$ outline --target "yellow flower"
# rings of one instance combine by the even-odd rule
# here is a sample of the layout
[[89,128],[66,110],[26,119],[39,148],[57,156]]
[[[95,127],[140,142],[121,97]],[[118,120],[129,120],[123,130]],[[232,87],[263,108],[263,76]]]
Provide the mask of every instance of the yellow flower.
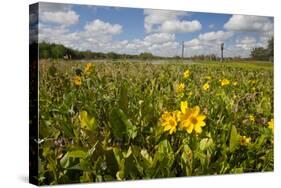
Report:
[[91,63],[87,63],[85,66],[84,70],[85,74],[89,75],[92,71],[93,67],[93,65]]
[[249,120],[252,122],[256,121],[255,120],[255,118],[253,114],[250,114],[249,116]]
[[207,117],[204,115],[200,114],[200,110],[199,106],[195,106],[194,108],[188,108],[188,105],[186,101],[182,101],[184,102],[181,102],[181,109],[180,124],[181,128],[185,129],[188,133],[192,133],[193,129],[197,134],[200,134],[202,131],[202,127],[204,127],[206,125],[204,121],[204,119]]
[[75,76],[73,79],[73,81],[76,86],[80,86],[82,84],[81,77],[79,76]]
[[251,141],[251,138],[250,137],[242,136],[240,138],[240,144],[244,146],[248,145]]
[[222,80],[221,81],[221,86],[224,86],[230,84],[230,81],[228,79],[224,79]]
[[190,75],[190,71],[188,69],[184,72],[183,76],[184,78],[188,78]]
[[180,83],[177,87],[177,91],[176,89],[177,93],[180,93],[184,92],[185,86],[185,84],[184,83]]
[[205,83],[202,88],[203,88],[204,91],[207,91],[209,88],[209,84],[207,83]]
[[176,112],[171,113],[169,112],[164,112],[166,113],[162,114],[161,119],[162,124],[160,124],[164,127],[164,131],[169,131],[169,134],[173,134],[172,133],[176,132],[177,122],[177,116],[180,115]]
[[272,118],[268,123],[268,128],[272,129],[273,132],[274,128],[274,119]]
[[232,85],[237,86],[238,84],[238,82],[236,81],[232,83],[234,84]]

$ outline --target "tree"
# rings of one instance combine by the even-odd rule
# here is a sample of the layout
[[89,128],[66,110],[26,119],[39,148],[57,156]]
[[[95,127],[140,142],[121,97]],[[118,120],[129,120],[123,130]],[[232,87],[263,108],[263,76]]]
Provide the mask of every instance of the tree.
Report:
[[268,40],[267,48],[261,47],[254,48],[251,52],[251,58],[256,60],[273,61],[274,53],[274,41],[273,36],[272,38]]
[[268,60],[268,53],[267,49],[266,49],[262,47],[256,47],[258,48],[254,48],[251,52],[251,57],[256,60]]
[[274,53],[274,38],[272,37],[268,42],[267,48],[268,52],[269,60],[272,61],[273,61]]
[[153,54],[152,54],[148,52],[144,52],[140,54],[139,57],[144,60],[152,59],[153,58]]

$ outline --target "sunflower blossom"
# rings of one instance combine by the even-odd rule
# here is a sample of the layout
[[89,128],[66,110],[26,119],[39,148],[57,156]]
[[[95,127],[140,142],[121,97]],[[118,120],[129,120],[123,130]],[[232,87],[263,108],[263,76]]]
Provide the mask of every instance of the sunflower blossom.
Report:
[[190,75],[190,71],[188,69],[184,72],[183,76],[185,79],[189,77]]
[[93,66],[91,63],[87,63],[85,66],[84,71],[86,75],[88,75],[92,72]]
[[176,132],[177,122],[177,116],[180,115],[176,112],[164,112],[166,113],[162,114],[161,119],[162,124],[160,124],[164,127],[164,131],[168,131],[170,135],[171,134],[174,134],[172,133]]
[[244,146],[246,146],[251,142],[251,138],[250,137],[242,136],[240,138],[240,144]]
[[80,86],[82,83],[81,77],[79,76],[75,76],[73,79],[73,81],[76,86]]
[[274,119],[272,118],[268,123],[268,128],[272,129],[273,132],[274,128]]
[[202,88],[204,91],[207,91],[209,88],[210,87],[208,83],[205,83]]
[[199,106],[195,106],[194,108],[188,108],[188,105],[186,101],[182,101],[184,102],[181,102],[181,109],[180,124],[181,128],[185,129],[188,133],[192,133],[193,131],[193,130],[198,134],[200,134],[202,131],[202,126],[203,128],[206,124],[203,120],[207,117],[204,115],[200,114],[200,110]]
[[178,92],[176,93],[180,93],[184,92],[185,86],[185,84],[184,83],[180,83],[177,87],[176,91]]
[[228,79],[224,79],[222,80],[221,81],[221,86],[225,86],[230,84],[230,81]]

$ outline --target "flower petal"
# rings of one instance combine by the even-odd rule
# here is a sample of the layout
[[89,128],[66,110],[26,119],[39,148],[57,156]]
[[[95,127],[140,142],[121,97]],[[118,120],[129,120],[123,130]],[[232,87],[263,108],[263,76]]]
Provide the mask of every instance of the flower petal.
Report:
[[188,107],[188,105],[187,101],[182,101],[181,104],[181,110],[184,114],[185,113]]

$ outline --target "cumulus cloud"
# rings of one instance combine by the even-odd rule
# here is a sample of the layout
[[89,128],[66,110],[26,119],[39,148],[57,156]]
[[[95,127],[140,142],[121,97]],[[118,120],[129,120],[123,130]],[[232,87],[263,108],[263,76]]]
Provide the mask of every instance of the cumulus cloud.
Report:
[[54,12],[67,11],[71,10],[72,6],[71,4],[55,3],[51,3],[39,2],[39,12]]
[[244,50],[248,50],[250,53],[250,49],[251,50],[256,47],[266,47],[267,43],[266,41],[266,43],[262,40],[258,40],[254,37],[250,36],[244,36],[244,37],[237,39],[236,42],[235,46],[238,48],[240,48]]
[[85,30],[91,32],[107,34],[113,34],[111,35],[120,34],[122,31],[122,26],[118,24],[111,24],[107,22],[104,22],[98,19],[96,19],[91,22],[87,23],[85,27]]
[[175,39],[175,34],[165,33],[156,33],[148,35],[144,38],[144,42],[145,41],[152,44],[159,44],[167,42],[174,41]]
[[227,32],[220,30],[218,31],[209,32],[202,34],[200,34],[198,38],[201,40],[206,41],[216,41],[221,42],[231,37],[234,34],[231,32]]
[[72,5],[67,4],[55,3],[46,3],[40,2],[39,5],[39,13],[40,11],[39,17],[40,21],[44,22],[46,24],[67,25],[66,26],[78,23],[79,21],[79,15],[73,10],[72,9]]
[[201,34],[197,37],[191,40],[187,41],[185,41],[186,50],[184,51],[186,52],[185,55],[190,56],[194,55],[207,54],[215,54],[219,55],[220,51],[220,45],[221,43],[226,41],[231,37],[233,36],[233,33],[231,32],[219,30],[220,31],[214,31]]
[[273,22],[267,17],[258,16],[240,15],[233,15],[224,26],[225,29],[233,31],[244,32],[255,32],[266,35],[273,35]]
[[47,22],[52,23],[64,25],[71,25],[77,23],[79,20],[79,15],[75,12],[71,10],[64,12],[63,11],[55,12],[42,12],[40,15],[40,17],[43,22]]
[[145,30],[147,33],[156,32],[177,33],[193,32],[196,31],[200,30],[202,27],[200,22],[196,20],[189,21],[185,20],[180,20],[181,17],[189,15],[188,14],[188,13],[180,11],[176,11],[158,10],[144,10],[144,16],[145,14],[144,23]]

